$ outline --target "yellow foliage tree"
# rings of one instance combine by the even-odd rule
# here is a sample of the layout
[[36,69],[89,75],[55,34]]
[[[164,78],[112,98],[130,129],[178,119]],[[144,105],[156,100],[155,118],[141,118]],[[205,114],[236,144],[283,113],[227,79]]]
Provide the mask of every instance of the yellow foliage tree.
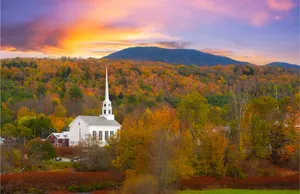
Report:
[[[164,183],[168,183],[174,181],[178,178],[189,178],[193,173],[193,169],[189,164],[189,158],[191,157],[192,153],[191,145],[187,145],[191,143],[191,136],[182,135],[179,130],[179,123],[180,123],[175,110],[167,106],[153,110],[147,109],[140,119],[135,119],[125,118],[122,129],[119,135],[120,139],[116,147],[116,157],[112,163],[114,167],[124,171],[131,177],[136,176],[140,174],[151,173],[158,179],[159,187],[161,189],[166,187],[166,184],[162,184],[161,175],[167,173],[168,176],[163,176],[168,180]],[[162,172],[158,174],[157,170],[162,170]],[[165,171],[161,169],[170,169]],[[161,163],[158,161],[165,161]]]
[[65,117],[66,115],[66,111],[65,107],[61,104],[60,104],[56,106],[55,109],[55,116],[58,117]]
[[35,115],[37,114],[33,111],[31,111],[26,107],[22,107],[18,110],[17,115],[17,119],[21,119],[21,118],[26,116],[31,117],[37,116]]

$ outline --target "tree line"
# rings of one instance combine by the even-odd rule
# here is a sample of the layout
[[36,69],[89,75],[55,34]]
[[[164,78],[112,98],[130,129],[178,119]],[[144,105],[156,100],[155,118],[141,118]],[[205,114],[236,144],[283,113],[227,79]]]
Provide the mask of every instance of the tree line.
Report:
[[[39,137],[46,138],[51,132],[64,130],[76,115],[99,115],[104,94],[105,64],[109,64],[109,77],[110,97],[113,102],[113,110],[117,120],[122,124],[122,130],[110,142],[105,153],[111,160],[107,165],[125,172],[127,186],[123,189],[131,189],[129,185],[140,184],[141,176],[161,192],[176,186],[179,180],[195,176],[230,176],[244,178],[248,175],[264,175],[274,173],[265,169],[265,165],[275,165],[295,169],[299,168],[299,130],[295,126],[299,116],[300,94],[297,89],[298,81],[297,72],[273,67],[245,66],[232,65],[226,66],[203,67],[165,64],[160,62],[137,62],[125,60],[89,59],[84,60],[42,59],[17,59],[2,59],[1,130],[3,136],[18,138],[25,141]],[[84,170],[90,166],[84,163]],[[101,153],[96,150],[91,153]],[[28,64],[23,66],[18,64]]]

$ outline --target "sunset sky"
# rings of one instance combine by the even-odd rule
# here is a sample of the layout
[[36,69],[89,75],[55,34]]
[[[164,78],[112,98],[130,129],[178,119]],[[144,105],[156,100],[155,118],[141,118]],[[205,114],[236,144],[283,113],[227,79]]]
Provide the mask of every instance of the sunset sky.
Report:
[[246,61],[261,65],[274,61],[280,61],[299,64],[299,5],[298,0],[10,0],[1,0],[1,58],[12,57],[58,57],[62,56],[81,57],[101,57],[124,48],[135,46],[156,46],[168,48],[189,48],[211,53],[230,57],[237,60]]

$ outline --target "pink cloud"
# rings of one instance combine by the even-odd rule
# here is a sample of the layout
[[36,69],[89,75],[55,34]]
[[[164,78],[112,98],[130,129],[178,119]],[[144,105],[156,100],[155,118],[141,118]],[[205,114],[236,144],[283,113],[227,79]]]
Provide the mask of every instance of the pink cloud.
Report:
[[277,11],[288,11],[296,6],[296,5],[293,1],[289,0],[267,0],[267,5],[268,5],[270,9]]
[[282,19],[284,12],[288,11],[294,8],[297,5],[291,0],[229,0],[231,1],[225,0],[191,0],[190,3],[192,9],[196,9],[200,12],[199,15],[203,14],[212,16],[204,18],[212,18],[215,20],[226,18],[229,18],[248,23],[254,26],[261,26],[266,24],[272,20],[278,20],[279,16]]

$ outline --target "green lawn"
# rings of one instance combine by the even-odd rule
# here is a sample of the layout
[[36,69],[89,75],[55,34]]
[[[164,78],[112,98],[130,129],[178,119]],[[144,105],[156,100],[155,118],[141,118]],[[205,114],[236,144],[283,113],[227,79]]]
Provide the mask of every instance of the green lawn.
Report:
[[299,191],[297,190],[248,190],[230,189],[217,189],[215,190],[201,190],[203,191],[189,190],[179,191],[178,194],[299,194]]

